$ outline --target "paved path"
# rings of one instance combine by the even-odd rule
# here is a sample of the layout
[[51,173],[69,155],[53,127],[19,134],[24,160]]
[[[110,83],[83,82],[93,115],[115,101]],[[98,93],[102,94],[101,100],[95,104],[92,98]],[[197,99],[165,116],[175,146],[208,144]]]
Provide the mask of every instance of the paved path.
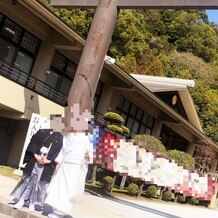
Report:
[[[105,198],[96,196],[86,193],[83,198],[81,202],[75,205],[74,210],[74,217],[77,218],[107,218],[105,217],[114,218],[159,218],[163,217],[176,218],[218,218],[218,210],[207,209],[207,208],[169,203],[155,203],[146,201],[126,200],[115,198]],[[13,199],[8,195],[16,184],[18,181],[6,177],[0,176],[0,203],[4,203],[5,205]],[[6,216],[1,214],[2,212],[0,207],[0,218],[19,217],[17,216]],[[39,213],[35,213],[28,217],[44,217]],[[24,207],[23,212],[25,212],[28,210]]]

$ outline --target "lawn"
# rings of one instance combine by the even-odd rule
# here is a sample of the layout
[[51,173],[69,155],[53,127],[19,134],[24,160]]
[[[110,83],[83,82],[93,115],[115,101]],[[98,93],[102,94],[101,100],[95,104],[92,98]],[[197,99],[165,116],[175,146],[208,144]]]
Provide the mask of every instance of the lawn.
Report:
[[13,174],[13,173],[15,169],[16,168],[14,168],[7,166],[0,165],[0,175],[6,176],[14,179],[19,180],[20,178],[20,176],[16,175]]
[[163,201],[157,198],[146,198],[144,194],[139,198],[138,198],[135,196],[129,196],[127,192],[127,189],[125,188],[122,190],[121,190],[117,188],[113,188],[113,192],[111,193],[109,193],[103,190],[99,182],[97,182],[96,185],[91,185],[93,184],[86,183],[85,190],[89,193],[98,196],[106,197],[117,198],[124,199],[145,201],[156,202],[163,202]]

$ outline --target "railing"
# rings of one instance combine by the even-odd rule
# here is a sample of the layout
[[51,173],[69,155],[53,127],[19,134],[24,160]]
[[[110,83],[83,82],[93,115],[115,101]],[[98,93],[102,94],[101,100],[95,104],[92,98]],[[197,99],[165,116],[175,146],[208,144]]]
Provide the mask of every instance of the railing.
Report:
[[[28,74],[14,66],[10,66],[10,65],[4,62],[0,62],[0,75],[8,79],[13,81],[18,84],[35,92],[50,100],[55,102],[63,106],[67,106],[67,96],[54,90],[54,88],[50,86],[36,78]],[[94,113],[94,121],[99,124],[103,126],[105,126],[105,122],[103,118],[103,114],[100,113],[96,111]]]
[[105,120],[103,118],[104,115],[96,111],[94,113],[94,119],[95,123],[99,124],[103,126],[105,126]]
[[59,92],[55,91],[55,89],[38,79],[28,74],[14,66],[10,66],[10,65],[4,62],[0,62],[0,74],[8,79],[13,81],[20,85],[33,91],[52,101],[60,105],[65,106],[67,105],[67,96]]

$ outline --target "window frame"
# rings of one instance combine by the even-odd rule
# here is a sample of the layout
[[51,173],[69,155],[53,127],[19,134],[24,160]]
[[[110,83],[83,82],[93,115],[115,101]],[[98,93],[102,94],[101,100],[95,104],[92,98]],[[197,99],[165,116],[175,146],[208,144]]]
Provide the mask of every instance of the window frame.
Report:
[[[147,112],[140,107],[133,103],[122,95],[120,95],[120,98],[116,108],[116,112],[122,116],[124,115],[126,117],[124,120],[124,125],[127,126],[130,130],[132,135],[139,134],[142,126],[145,127],[145,131],[141,134],[146,134],[147,131],[148,133],[148,129],[151,135],[153,128],[155,120],[155,118]],[[139,123],[138,129],[136,133],[132,131],[135,124],[135,123]],[[139,109],[140,110],[142,111],[141,118],[142,119],[137,118]],[[130,120],[131,118],[133,121],[131,127],[128,127],[128,125],[127,125]],[[143,119],[146,114],[147,118],[147,123],[143,122]],[[132,108],[134,107],[135,109],[135,115],[131,114]],[[149,125],[149,121],[151,121],[152,119],[152,125]],[[127,110],[126,106],[129,105],[129,107]],[[124,107],[125,105],[125,109]]]

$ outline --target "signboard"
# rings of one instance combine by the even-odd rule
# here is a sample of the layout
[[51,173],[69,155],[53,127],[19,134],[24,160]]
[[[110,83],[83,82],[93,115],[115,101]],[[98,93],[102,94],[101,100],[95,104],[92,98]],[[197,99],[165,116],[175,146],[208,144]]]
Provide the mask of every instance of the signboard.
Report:
[[38,114],[33,113],[31,117],[31,118],[28,129],[26,137],[23,148],[19,164],[19,168],[23,168],[25,165],[23,162],[25,154],[26,149],[32,137],[38,130],[42,128],[47,129],[51,128],[50,127],[49,119]]

